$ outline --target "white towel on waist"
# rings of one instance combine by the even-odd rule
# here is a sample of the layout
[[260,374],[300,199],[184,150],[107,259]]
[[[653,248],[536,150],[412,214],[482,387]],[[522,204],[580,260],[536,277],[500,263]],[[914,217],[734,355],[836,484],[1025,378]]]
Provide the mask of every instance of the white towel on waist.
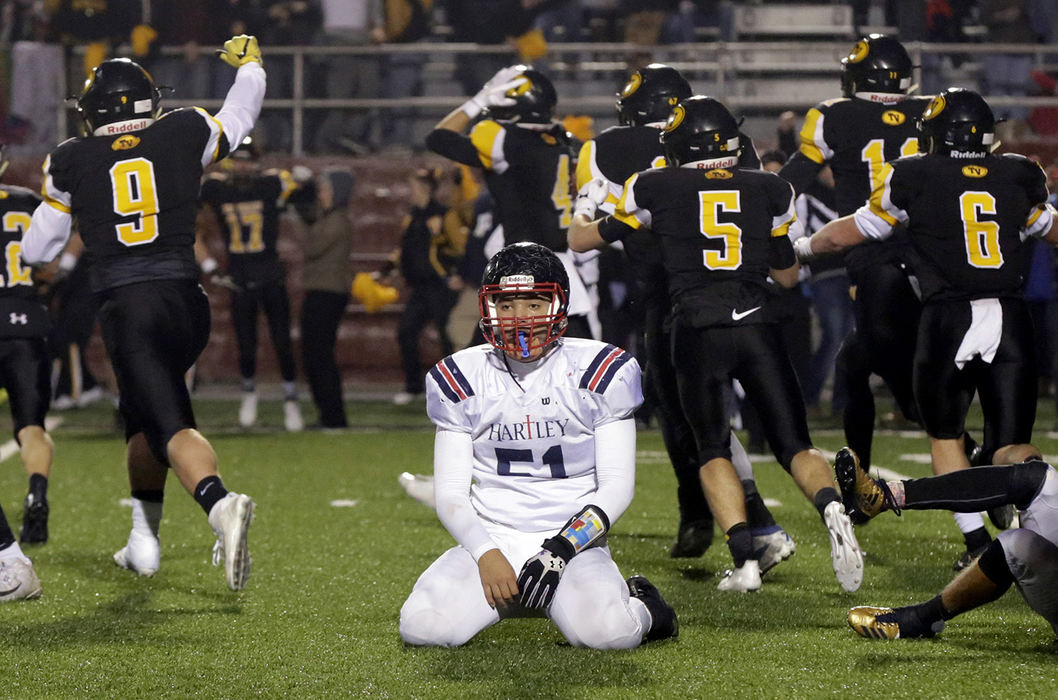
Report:
[[955,364],[961,370],[968,361],[978,356],[988,364],[994,359],[1002,338],[1003,316],[1001,302],[995,298],[971,300],[972,321],[955,355]]

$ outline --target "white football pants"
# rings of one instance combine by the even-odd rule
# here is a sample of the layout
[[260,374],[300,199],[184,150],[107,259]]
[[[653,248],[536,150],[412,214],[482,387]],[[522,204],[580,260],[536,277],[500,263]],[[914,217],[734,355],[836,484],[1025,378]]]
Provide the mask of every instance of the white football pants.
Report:
[[[626,583],[606,547],[595,547],[578,554],[567,565],[547,614],[567,640],[574,646],[601,649],[627,649],[637,647],[650,626],[650,614],[640,600],[630,597]],[[407,644],[451,647],[464,644],[482,630],[499,621],[501,615],[487,603],[480,581],[478,566],[470,552],[459,545],[446,551],[419,577],[401,610],[399,628],[401,638]],[[490,527],[490,534],[517,574],[526,560],[540,551],[540,545],[551,533],[522,533]]]

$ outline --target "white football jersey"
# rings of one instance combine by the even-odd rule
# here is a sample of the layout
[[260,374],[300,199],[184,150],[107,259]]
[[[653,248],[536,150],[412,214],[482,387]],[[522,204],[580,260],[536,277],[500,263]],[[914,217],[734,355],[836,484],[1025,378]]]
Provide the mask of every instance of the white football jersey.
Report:
[[641,369],[632,355],[615,346],[587,339],[561,339],[556,348],[532,364],[505,359],[503,353],[487,344],[468,348],[445,358],[429,371],[426,384],[428,416],[441,429],[471,434],[474,460],[471,501],[480,518],[526,532],[555,531],[591,499],[597,488],[595,464],[595,427],[629,417],[642,402]]

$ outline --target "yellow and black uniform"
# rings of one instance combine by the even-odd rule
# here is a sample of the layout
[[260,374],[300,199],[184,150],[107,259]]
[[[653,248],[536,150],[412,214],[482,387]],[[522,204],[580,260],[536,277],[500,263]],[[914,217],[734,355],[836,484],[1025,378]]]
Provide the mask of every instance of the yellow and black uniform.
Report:
[[696,436],[699,465],[719,457],[730,459],[730,427],[724,404],[724,389],[734,377],[741,382],[750,398],[767,399],[758,404],[770,443],[780,463],[788,470],[792,456],[811,446],[800,389],[777,328],[766,309],[769,269],[787,269],[796,262],[786,230],[795,218],[793,190],[787,182],[766,171],[737,168],[698,169],[693,162],[686,167],[665,167],[639,173],[628,180],[615,213],[599,222],[599,234],[607,241],[623,240],[639,229],[649,229],[660,249],[674,307],[672,350],[684,412]]
[[290,301],[285,286],[286,272],[278,255],[279,217],[289,197],[299,188],[288,171],[280,171],[242,176],[213,173],[202,182],[201,202],[210,206],[216,214],[224,238],[227,255],[226,270],[233,284],[231,295],[231,312],[239,353],[240,373],[244,380],[252,380],[256,373],[257,339],[257,317],[259,309],[264,311],[282,377],[285,382],[292,382],[297,378],[290,331],[291,323]]
[[201,186],[201,201],[214,209],[224,239],[227,256],[226,270],[235,284],[247,288],[255,285],[280,281],[285,278],[285,272],[279,259],[277,244],[280,229],[279,217],[291,195],[299,188],[288,171],[278,170],[243,177],[218,173],[213,173],[206,177]]
[[405,391],[409,394],[422,394],[425,390],[424,373],[419,354],[419,338],[428,323],[432,323],[437,330],[442,355],[447,356],[455,349],[447,330],[449,316],[460,295],[449,287],[449,279],[455,277],[465,248],[465,235],[461,246],[457,233],[454,240],[452,226],[445,227],[447,211],[443,205],[432,199],[423,207],[413,207],[405,219],[398,266],[410,290],[398,327],[398,340],[405,379]]
[[[864,463],[869,465],[875,416],[874,399],[869,382],[870,373],[878,374],[886,383],[905,417],[918,421],[912,386],[911,369],[921,304],[909,279],[901,234],[887,241],[856,246],[845,252],[846,269],[854,289],[853,309],[856,325],[839,352],[835,371],[844,375],[849,398],[844,411],[845,438]],[[832,167],[835,185],[835,198],[838,216],[850,215],[869,197],[886,162],[918,152],[917,121],[931,99],[894,94],[881,96],[885,101],[851,98],[837,98],[823,102],[809,111],[800,135],[800,150],[781,168],[780,175],[791,182],[799,193],[806,191],[826,163]]]
[[6,389],[10,405],[15,437],[27,425],[43,426],[51,395],[50,382],[50,363],[46,337],[51,327],[47,310],[39,298],[29,267],[23,264],[20,255],[22,236],[29,227],[33,212],[42,199],[30,190],[21,187],[0,185],[0,243],[6,253],[3,267],[0,271],[0,385]]
[[[693,433],[684,416],[677,390],[677,379],[670,353],[670,335],[666,325],[672,306],[669,299],[668,281],[659,246],[649,230],[640,228],[623,236],[622,242],[629,266],[638,286],[636,299],[642,308],[643,344],[646,356],[644,366],[649,397],[654,399],[664,442],[677,476],[681,521],[705,521],[711,517],[699,479],[699,463]],[[645,125],[621,125],[606,129],[580,148],[576,170],[577,191],[592,180],[603,179],[609,184],[609,196],[599,209],[609,214],[614,213],[626,181],[636,173],[666,165],[664,149],[660,141],[661,127]],[[759,160],[750,138],[740,133],[743,144],[739,166],[751,169],[759,167]]]
[[203,161],[223,159],[230,149],[220,122],[200,108],[185,108],[169,113],[148,126],[126,134],[72,139],[60,145],[45,161],[44,201],[57,210],[75,216],[87,251],[92,254],[91,287],[101,300],[100,319],[103,337],[117,379],[127,438],[143,431],[156,458],[167,464],[166,444],[179,430],[197,427],[183,376],[209,341],[210,303],[198,282],[200,271],[193,254],[195,223]]
[[963,436],[965,416],[976,391],[980,394],[988,446],[1029,443],[1035,417],[1037,388],[1033,357],[1032,324],[1021,291],[1027,266],[1027,237],[1045,235],[1052,224],[1052,211],[1044,206],[1048,196],[1044,173],[1036,163],[1017,155],[959,158],[933,154],[900,159],[883,167],[871,199],[854,214],[858,228],[868,239],[886,239],[898,225],[906,226],[914,273],[920,282],[924,304],[914,360],[914,391],[924,426],[931,437],[951,440]]
[[535,242],[555,251],[566,251],[566,233],[572,218],[571,153],[568,135],[560,125],[521,125],[486,119],[474,124],[468,136],[437,128],[427,137],[426,146],[435,152],[457,162],[484,169],[486,186],[495,200],[498,221],[504,226],[504,245],[525,241]]

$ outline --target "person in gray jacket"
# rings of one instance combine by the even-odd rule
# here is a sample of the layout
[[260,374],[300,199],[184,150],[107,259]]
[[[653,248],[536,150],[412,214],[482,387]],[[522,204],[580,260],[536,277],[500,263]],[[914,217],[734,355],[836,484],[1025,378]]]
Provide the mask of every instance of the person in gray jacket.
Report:
[[319,426],[325,428],[342,428],[348,425],[342,395],[341,374],[334,355],[339,323],[350,298],[351,276],[349,265],[352,237],[352,226],[348,212],[348,205],[354,186],[354,174],[346,168],[335,167],[324,170],[317,179],[317,216],[301,239],[304,258],[302,285],[305,293],[301,313],[302,364],[319,416]]

